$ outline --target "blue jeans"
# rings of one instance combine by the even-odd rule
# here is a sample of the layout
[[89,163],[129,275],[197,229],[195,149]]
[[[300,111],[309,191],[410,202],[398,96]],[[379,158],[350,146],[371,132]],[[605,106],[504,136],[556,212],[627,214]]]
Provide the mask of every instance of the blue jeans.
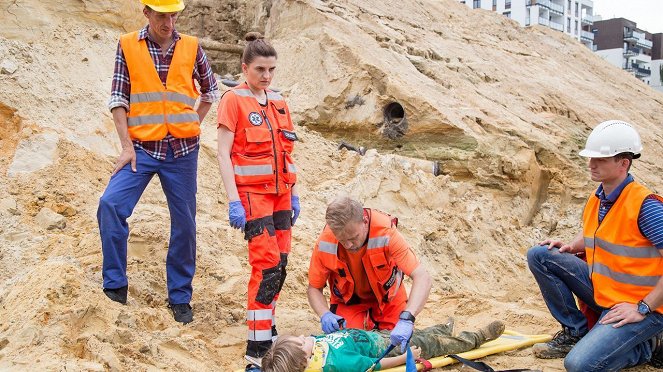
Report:
[[575,301],[574,295],[596,311],[601,313],[601,319],[609,310],[596,305],[593,296],[593,287],[590,279],[587,263],[572,254],[559,252],[557,248],[548,250],[547,246],[534,246],[527,253],[528,265],[539,286],[545,302],[554,318],[573,335],[583,337],[566,357],[565,368],[569,371],[614,371],[648,362],[651,358],[651,347],[649,340],[663,330],[663,314],[653,312],[640,322],[628,324],[614,329],[612,324],[602,325],[598,323],[588,332],[586,318],[578,308]]
[[170,240],[166,262],[167,281],[169,302],[173,304],[189,303],[192,296],[192,281],[195,271],[196,247],[196,203],[198,150],[176,159],[169,145],[165,161],[161,161],[153,158],[140,149],[136,149],[136,174],[131,169],[130,164],[125,165],[119,172],[112,177],[99,203],[97,215],[102,245],[103,259],[103,287],[110,289],[120,288],[128,284],[126,273],[127,259],[127,241],[129,233],[127,219],[132,213],[140,197],[154,175],[158,175],[167,200],[171,222]]

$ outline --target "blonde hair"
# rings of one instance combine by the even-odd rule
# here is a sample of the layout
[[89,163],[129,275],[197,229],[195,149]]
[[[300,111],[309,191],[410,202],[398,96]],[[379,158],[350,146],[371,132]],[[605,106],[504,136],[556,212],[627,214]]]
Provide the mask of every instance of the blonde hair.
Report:
[[349,223],[354,222],[361,222],[363,219],[363,207],[361,203],[351,198],[343,196],[336,199],[328,205],[325,217],[326,221],[333,233],[342,232]]
[[261,370],[267,372],[303,372],[306,368],[308,364],[308,359],[305,351],[303,350],[300,342],[292,336],[281,336],[274,342],[272,346],[263,357],[261,363]]

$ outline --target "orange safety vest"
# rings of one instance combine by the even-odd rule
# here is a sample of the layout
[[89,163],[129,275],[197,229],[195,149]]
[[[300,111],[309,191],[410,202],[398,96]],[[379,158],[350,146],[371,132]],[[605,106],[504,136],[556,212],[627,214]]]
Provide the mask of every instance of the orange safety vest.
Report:
[[[639,231],[638,218],[643,201],[653,193],[639,183],[631,182],[623,190],[600,224],[597,220],[601,201],[594,194],[589,198],[583,213],[583,233],[587,260],[594,289],[594,299],[599,306],[609,308],[621,302],[636,303],[644,298],[655,286],[663,274],[663,258],[658,249]],[[663,306],[654,310],[663,313]]]
[[[389,252],[389,240],[393,230],[397,225],[397,219],[387,214],[374,210],[370,210],[369,237],[366,247],[366,253],[361,259],[372,290],[378,302],[380,308],[397,297],[408,297],[402,285],[403,273],[398,267]],[[319,238],[313,253],[314,256],[319,256],[319,261],[330,273],[328,281],[331,291],[331,304],[341,303],[351,305],[350,301],[354,293],[354,280],[350,274],[347,264],[339,259],[337,253],[339,243],[329,227],[325,227]],[[312,261],[317,258],[313,256]]]
[[177,138],[197,137],[200,133],[200,122],[198,114],[193,108],[199,95],[192,78],[198,47],[198,39],[187,35],[180,34],[181,39],[176,42],[175,49],[169,69],[165,87],[161,81],[148,49],[145,39],[138,41],[138,31],[120,36],[120,44],[127,63],[131,84],[128,118],[128,133],[132,139],[144,141],[154,141],[163,139],[168,133]]
[[260,105],[245,82],[224,93],[235,95],[238,122],[236,124],[234,140],[231,150],[231,159],[237,188],[239,192],[269,193],[281,194],[287,191],[296,183],[297,173],[291,154],[294,148],[294,142],[298,139],[294,129],[286,103],[280,94],[271,90],[267,90],[268,107],[264,107]]

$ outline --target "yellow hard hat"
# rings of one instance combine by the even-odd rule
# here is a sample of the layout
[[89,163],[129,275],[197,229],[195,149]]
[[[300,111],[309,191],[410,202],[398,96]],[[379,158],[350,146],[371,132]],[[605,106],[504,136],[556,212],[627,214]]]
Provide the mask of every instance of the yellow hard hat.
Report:
[[184,0],[141,0],[141,3],[148,6],[152,9],[157,12],[164,13],[178,12],[184,9]]

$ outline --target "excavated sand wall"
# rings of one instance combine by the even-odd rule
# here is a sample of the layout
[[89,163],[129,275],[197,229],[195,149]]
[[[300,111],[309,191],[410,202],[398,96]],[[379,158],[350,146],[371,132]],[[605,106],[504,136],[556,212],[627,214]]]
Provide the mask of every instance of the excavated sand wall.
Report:
[[[540,28],[522,28],[497,13],[470,10],[454,1],[401,1],[396,9],[377,1],[278,1],[271,2],[192,2],[180,21],[181,29],[220,44],[219,55],[210,54],[217,68],[232,71],[233,49],[246,31],[263,29],[280,53],[276,86],[281,87],[292,109],[300,138],[295,155],[301,175],[299,182],[303,211],[294,229],[289,272],[276,314],[280,333],[319,333],[319,322],[304,300],[309,253],[323,223],[323,211],[328,201],[343,192],[400,217],[399,228],[434,279],[433,292],[417,324],[426,327],[454,315],[459,330],[501,319],[517,331],[552,334],[559,327],[549,315],[523,258],[527,247],[548,236],[569,239],[579,230],[580,209],[593,188],[578,152],[591,128],[602,119],[619,118],[637,125],[646,148],[632,169],[637,179],[660,192],[662,168],[655,161],[663,143],[663,96],[598,58],[563,34]],[[118,35],[145,23],[138,1],[24,1],[3,2],[0,17],[0,182],[0,370],[227,370],[241,367],[245,341],[244,310],[249,268],[243,235],[227,226],[227,201],[218,172],[214,112],[204,121],[199,163],[197,272],[193,284],[195,321],[186,327],[175,323],[166,305],[165,266],[169,226],[168,211],[157,177],[151,182],[129,221],[129,303],[125,306],[110,302],[101,291],[101,256],[96,217],[97,200],[106,186],[119,146],[107,104]],[[436,178],[400,156],[368,151],[365,156],[343,150],[319,135],[315,129],[375,134],[381,131],[384,104],[400,101],[409,120],[406,136],[420,136],[421,157],[440,159],[444,175]],[[497,368],[525,367],[561,371],[562,361],[537,360],[526,350],[486,359]]]

